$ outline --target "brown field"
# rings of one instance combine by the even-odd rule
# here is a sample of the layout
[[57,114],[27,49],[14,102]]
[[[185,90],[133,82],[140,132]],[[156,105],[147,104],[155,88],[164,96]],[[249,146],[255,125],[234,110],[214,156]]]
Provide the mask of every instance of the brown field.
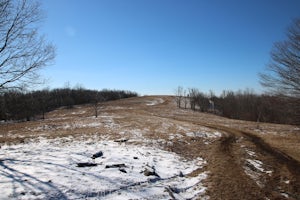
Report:
[[296,126],[250,122],[237,120],[233,120],[206,113],[194,112],[190,110],[177,108],[172,96],[146,96],[102,103],[98,109],[98,117],[94,118],[94,107],[90,105],[76,106],[71,109],[62,108],[48,113],[45,120],[41,120],[18,123],[0,123],[0,144],[8,144],[23,143],[41,137],[51,138],[73,136],[73,138],[80,137],[90,137],[94,135],[98,135],[106,139],[115,140],[121,139],[133,144],[154,145],[154,141],[159,148],[174,152],[188,159],[203,157],[207,162],[205,167],[193,172],[189,176],[194,176],[203,171],[210,171],[205,183],[208,188],[207,195],[212,199],[300,199],[300,128]]

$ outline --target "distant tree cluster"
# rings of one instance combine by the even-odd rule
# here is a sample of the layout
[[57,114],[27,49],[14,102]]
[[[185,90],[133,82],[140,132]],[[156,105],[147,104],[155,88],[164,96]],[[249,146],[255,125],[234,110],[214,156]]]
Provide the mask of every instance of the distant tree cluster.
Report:
[[45,113],[60,107],[64,106],[71,109],[74,105],[87,104],[93,104],[106,101],[119,99],[133,97],[137,96],[137,93],[129,91],[117,90],[104,90],[100,91],[94,90],[89,90],[81,88],[72,89],[70,88],[61,88],[63,89],[44,90],[28,92],[23,92],[19,90],[10,90],[0,94],[0,120],[8,121],[9,120],[30,120],[38,116],[44,118]]
[[[206,112],[211,112],[219,114],[226,117],[237,119],[268,122],[292,124],[300,124],[300,18],[295,19],[287,31],[287,39],[283,41],[275,43],[271,52],[271,61],[267,66],[266,71],[260,74],[260,83],[267,89],[268,93],[259,95],[250,90],[236,92],[230,91],[225,91],[218,97],[211,92],[209,95],[205,94],[194,88],[188,90],[188,94],[182,87],[178,87],[175,91],[176,101],[178,107],[182,107],[182,102],[188,101],[191,109]],[[187,104],[185,102],[183,107],[187,108]]]
[[267,122],[287,124],[299,124],[299,121],[297,117],[295,117],[296,112],[291,103],[296,100],[294,97],[284,98],[280,96],[274,95],[261,94],[257,94],[253,91],[249,89],[242,91],[241,90],[236,92],[230,91],[223,91],[221,95],[216,96],[212,90],[207,94],[202,92],[196,88],[189,88],[188,90],[184,90],[181,86],[180,89],[176,89],[175,95],[175,99],[176,103],[179,108],[191,109],[195,111],[211,113],[230,118],[234,119],[238,119],[252,121]]
[[36,91],[27,92],[21,91],[35,84],[41,83],[39,76],[39,70],[44,67],[52,64],[55,57],[55,47],[50,43],[45,40],[45,37],[39,34],[39,28],[44,16],[41,7],[40,1],[34,0],[0,0],[0,120],[29,120],[39,115],[44,117],[44,113],[65,105],[70,108],[74,105],[92,103],[97,106],[99,102],[137,96],[137,93],[128,91],[112,90],[104,90],[100,91],[88,90],[80,88],[74,89],[67,88],[59,89]]

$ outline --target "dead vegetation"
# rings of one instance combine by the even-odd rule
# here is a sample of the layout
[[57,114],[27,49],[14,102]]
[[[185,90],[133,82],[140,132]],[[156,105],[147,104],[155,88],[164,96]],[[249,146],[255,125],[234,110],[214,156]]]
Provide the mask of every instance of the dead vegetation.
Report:
[[196,112],[177,108],[173,97],[167,96],[148,96],[108,102],[99,105],[98,118],[93,117],[94,111],[92,105],[80,106],[69,109],[59,109],[47,114],[45,120],[19,123],[0,124],[0,143],[18,143],[41,137],[51,138],[72,136],[75,140],[78,137],[89,137],[93,135],[97,135],[107,139],[118,141],[126,141],[126,143],[150,145],[177,153],[187,159],[204,158],[207,162],[206,167],[197,169],[189,175],[194,177],[204,171],[208,171],[209,176],[206,182],[208,189],[207,194],[212,199],[300,199],[300,145],[300,128],[288,125],[269,124],[232,120],[205,113]]

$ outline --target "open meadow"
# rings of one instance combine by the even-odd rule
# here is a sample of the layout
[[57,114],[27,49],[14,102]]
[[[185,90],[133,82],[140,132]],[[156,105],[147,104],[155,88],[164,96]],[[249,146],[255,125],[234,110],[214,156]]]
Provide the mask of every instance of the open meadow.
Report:
[[13,123],[1,122],[0,127],[0,199],[252,199],[300,199],[300,128],[295,126],[252,122],[228,119],[207,113],[195,112],[189,109],[178,109],[173,96],[144,96],[106,102],[97,106],[99,116],[95,117],[95,107],[91,105],[84,105],[76,106],[70,109],[62,108],[47,113],[44,120]]

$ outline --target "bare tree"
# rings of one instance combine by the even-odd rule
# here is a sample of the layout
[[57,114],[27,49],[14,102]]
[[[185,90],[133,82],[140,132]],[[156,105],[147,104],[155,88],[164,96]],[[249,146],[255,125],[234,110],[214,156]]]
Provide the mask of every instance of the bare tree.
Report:
[[47,65],[51,64],[55,56],[55,48],[52,44],[46,43],[44,37],[38,35],[38,27],[43,17],[39,3],[33,0],[32,1],[26,0],[0,0],[0,91],[5,89],[18,88],[30,85],[30,84],[37,83],[38,77],[38,70]]
[[99,117],[98,116],[99,103],[104,100],[103,99],[103,98],[100,92],[96,91],[95,94],[94,104],[93,105],[95,113],[95,118]]
[[187,105],[189,101],[189,97],[188,96],[187,91],[185,88],[184,91],[183,96],[184,94],[183,100],[184,104],[184,108],[187,109]]
[[184,94],[183,93],[183,87],[179,86],[175,89],[175,100],[179,109],[181,106],[181,102]]
[[271,61],[267,67],[267,72],[260,74],[261,84],[267,88],[272,92],[286,95],[296,97],[300,97],[300,19],[296,19],[293,23],[289,28],[287,32],[287,40],[280,42],[275,43],[273,48],[271,52]]
[[188,96],[189,94],[190,105],[191,109],[195,111],[196,109],[197,98],[199,93],[199,90],[195,88],[190,88],[188,89],[189,93]]
[[273,48],[271,52],[271,61],[267,67],[268,72],[260,74],[261,84],[267,88],[272,92],[284,98],[287,103],[286,110],[291,110],[294,114],[294,119],[293,123],[300,124],[300,18],[293,21],[292,25],[288,28],[287,33],[287,39],[284,41],[275,43]]

